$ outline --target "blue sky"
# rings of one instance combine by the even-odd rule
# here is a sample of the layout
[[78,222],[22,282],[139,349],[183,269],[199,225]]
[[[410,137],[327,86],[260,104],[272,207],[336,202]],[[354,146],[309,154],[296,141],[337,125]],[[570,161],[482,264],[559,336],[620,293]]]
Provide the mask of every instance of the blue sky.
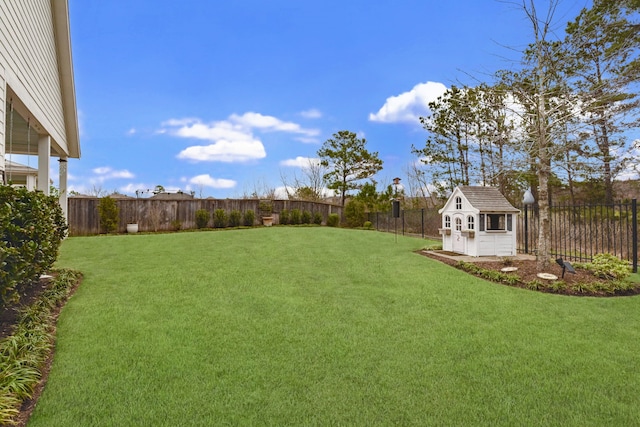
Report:
[[[69,161],[70,188],[84,193],[96,188],[130,194],[159,185],[172,190],[195,191],[199,197],[234,198],[283,185],[282,176],[292,179],[333,133],[347,129],[367,139],[367,147],[383,160],[383,170],[374,178],[385,185],[397,176],[403,178],[408,164],[416,160],[410,146],[423,146],[426,136],[417,119],[427,113],[426,104],[451,86],[490,80],[495,70],[511,68],[531,38],[531,25],[515,3],[496,0],[322,0],[223,1],[219,0],[120,0],[98,1],[70,0],[71,33],[82,159]],[[558,33],[590,0],[565,0],[555,15]],[[546,1],[537,1],[539,10],[546,10]]]

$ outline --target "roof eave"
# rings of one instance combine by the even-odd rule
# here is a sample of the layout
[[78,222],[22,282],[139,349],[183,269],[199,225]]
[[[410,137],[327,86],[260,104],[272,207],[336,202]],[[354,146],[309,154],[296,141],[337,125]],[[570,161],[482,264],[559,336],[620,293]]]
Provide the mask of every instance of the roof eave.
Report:
[[68,0],[51,0],[51,5],[53,13],[54,28],[59,70],[66,135],[66,142],[69,158],[80,158],[81,154],[76,100],[71,46],[69,13]]

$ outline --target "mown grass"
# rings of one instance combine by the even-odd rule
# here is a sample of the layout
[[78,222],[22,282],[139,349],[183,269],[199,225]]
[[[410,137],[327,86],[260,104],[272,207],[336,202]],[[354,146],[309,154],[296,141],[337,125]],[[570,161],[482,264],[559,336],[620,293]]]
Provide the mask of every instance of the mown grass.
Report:
[[55,360],[49,381],[28,426],[325,425],[634,425],[639,421],[640,298],[574,298],[528,291],[483,281],[453,268],[413,253],[426,242],[382,233],[338,229],[274,227],[248,230],[82,238],[71,238],[63,243],[58,265],[83,271],[85,281],[60,316]]

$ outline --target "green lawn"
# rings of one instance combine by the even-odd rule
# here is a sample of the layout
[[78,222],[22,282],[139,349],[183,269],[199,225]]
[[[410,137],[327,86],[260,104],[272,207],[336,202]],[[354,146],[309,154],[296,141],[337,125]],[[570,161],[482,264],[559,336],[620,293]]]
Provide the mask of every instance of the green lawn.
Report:
[[384,233],[314,227],[274,227],[245,230],[69,238],[62,246],[58,266],[82,270],[86,279],[60,316],[55,360],[47,385],[28,426],[40,426],[385,425],[546,425],[569,426],[637,425],[640,421],[640,298],[582,298],[543,294],[486,282],[412,252],[425,245],[424,241]]

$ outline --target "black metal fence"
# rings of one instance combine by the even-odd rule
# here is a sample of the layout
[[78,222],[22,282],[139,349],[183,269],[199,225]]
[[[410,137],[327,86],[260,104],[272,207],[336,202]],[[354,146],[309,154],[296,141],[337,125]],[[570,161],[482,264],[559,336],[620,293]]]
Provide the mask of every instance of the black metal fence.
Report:
[[[638,227],[637,200],[608,205],[558,205],[550,207],[551,241],[551,252],[553,256],[575,261],[587,262],[592,260],[594,255],[601,253],[609,253],[629,262],[633,266],[633,271],[637,273],[638,257]],[[368,213],[368,219],[376,230],[436,239],[440,239],[437,229],[441,227],[441,216],[436,208],[430,209],[402,210],[399,218],[394,218],[391,211]],[[517,238],[518,252],[532,254],[536,253],[539,227],[539,218],[537,206],[520,207],[521,213],[517,219]]]
[[441,226],[441,218],[437,208],[426,209],[400,210],[400,217],[394,218],[391,211],[387,212],[373,212],[368,214],[368,221],[372,222],[372,227],[379,231],[394,232],[404,235],[413,235],[423,238],[427,237],[439,239],[438,230]]
[[[551,206],[549,214],[550,222],[551,251],[553,256],[576,261],[591,261],[594,255],[601,253],[609,253],[629,262],[633,267],[633,271],[637,272],[638,256],[638,228],[637,201],[634,199],[628,202],[623,202],[606,205],[561,205]],[[517,220],[517,237],[518,251],[522,253],[533,253],[537,251],[539,223],[538,210],[536,206],[530,207],[526,206],[521,208],[522,213]]]

